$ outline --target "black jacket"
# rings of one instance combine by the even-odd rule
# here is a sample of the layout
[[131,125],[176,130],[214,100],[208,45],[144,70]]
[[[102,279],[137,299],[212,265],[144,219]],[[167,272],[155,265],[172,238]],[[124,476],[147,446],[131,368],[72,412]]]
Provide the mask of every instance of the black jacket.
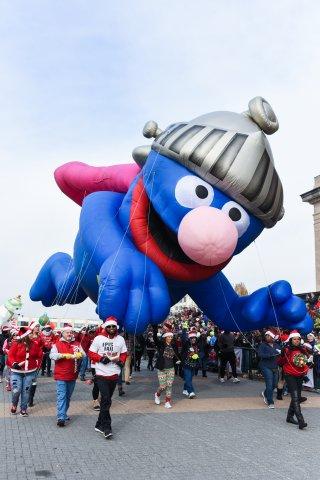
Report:
[[[164,370],[165,361],[164,358],[164,351],[166,346],[165,342],[162,338],[157,336],[157,328],[158,327],[154,326],[153,331],[153,336],[154,340],[157,350],[157,357],[155,365],[155,368],[159,370]],[[174,343],[172,343],[172,347],[175,355],[174,359],[174,363],[180,361],[180,358]]]

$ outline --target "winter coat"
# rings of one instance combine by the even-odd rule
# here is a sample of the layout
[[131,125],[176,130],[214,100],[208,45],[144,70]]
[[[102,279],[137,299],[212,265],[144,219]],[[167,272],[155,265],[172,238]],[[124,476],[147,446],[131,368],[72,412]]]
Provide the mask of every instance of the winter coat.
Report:
[[[162,337],[158,337],[157,332],[157,328],[156,325],[153,329],[153,336],[154,340],[157,350],[157,357],[155,365],[155,368],[159,370],[164,370],[165,366],[165,362],[164,353],[166,347],[166,343]],[[173,359],[174,364],[181,361],[181,360],[175,345],[173,341],[171,345],[172,346],[174,353],[174,361]]]
[[62,357],[64,354],[68,354],[73,355],[78,352],[80,352],[84,355],[85,354],[78,341],[74,341],[68,342],[61,338],[52,347],[50,353],[50,358],[55,361],[54,376],[55,380],[69,381],[76,380],[78,373],[78,368],[80,364],[81,359],[70,358],[70,359]]
[[310,354],[303,346],[296,347],[288,345],[282,351],[282,353],[278,360],[278,364],[283,367],[284,374],[290,375],[296,377],[301,377],[305,376],[308,372],[310,366],[307,364],[300,366],[295,365],[294,361],[295,355],[303,354],[308,358]]
[[280,346],[276,343],[270,344],[266,342],[262,342],[258,347],[257,349],[257,353],[260,360],[259,361],[259,367],[262,368],[277,369],[278,365],[277,360],[277,358],[281,352]]
[[41,365],[43,353],[37,342],[30,340],[30,344],[29,348],[23,341],[13,341],[10,347],[8,354],[8,358],[7,365],[11,368],[12,372],[25,373],[29,373],[37,370]]

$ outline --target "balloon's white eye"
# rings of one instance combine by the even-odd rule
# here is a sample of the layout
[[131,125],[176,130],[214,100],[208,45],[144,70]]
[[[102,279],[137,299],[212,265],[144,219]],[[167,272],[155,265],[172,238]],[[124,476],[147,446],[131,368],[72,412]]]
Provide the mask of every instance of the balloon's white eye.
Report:
[[234,223],[238,231],[239,238],[245,233],[248,228],[250,224],[250,218],[248,214],[244,209],[244,208],[235,202],[231,201],[223,205],[222,210]]
[[187,208],[195,208],[201,206],[207,206],[211,205],[214,196],[214,192],[212,186],[198,177],[191,175],[187,175],[189,176],[182,177],[177,183],[175,190],[175,197],[179,204]]

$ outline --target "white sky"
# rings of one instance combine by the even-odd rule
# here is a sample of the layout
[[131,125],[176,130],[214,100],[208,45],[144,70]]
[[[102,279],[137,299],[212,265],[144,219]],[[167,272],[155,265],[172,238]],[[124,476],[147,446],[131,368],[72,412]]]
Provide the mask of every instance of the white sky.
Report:
[[[28,298],[28,292],[39,269],[48,256],[57,251],[72,252],[80,209],[61,193],[54,181],[53,170],[67,161],[78,160],[94,165],[103,165],[129,162],[133,147],[145,143],[141,131],[146,120],[155,119],[161,127],[215,110],[243,111],[252,97],[262,95],[271,103],[280,121],[280,130],[270,138],[276,165],[284,186],[286,215],[274,229],[264,231],[258,240],[262,266],[253,245],[233,260],[225,271],[231,283],[243,281],[251,291],[277,279],[288,279],[297,293],[315,289],[312,206],[301,203],[300,194],[313,188],[313,177],[319,174],[320,46],[320,5],[318,1],[288,0],[259,1],[233,0],[223,2],[214,0],[191,2],[177,0],[157,2],[143,1],[97,1],[1,0],[0,5],[0,148],[1,169],[0,208],[0,288],[0,303],[20,292],[24,298],[24,313],[35,316],[46,310],[39,304],[33,304]],[[83,305],[48,309],[50,315],[89,317],[94,318],[94,305],[88,300]]]

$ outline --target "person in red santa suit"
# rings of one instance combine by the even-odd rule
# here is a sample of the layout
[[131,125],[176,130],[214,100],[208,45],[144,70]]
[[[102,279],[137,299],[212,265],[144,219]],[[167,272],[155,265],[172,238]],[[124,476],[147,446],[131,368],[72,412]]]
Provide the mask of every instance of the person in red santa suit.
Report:
[[[29,324],[29,329],[31,330],[30,339],[38,343],[39,347],[43,352],[43,342],[40,329],[40,324],[36,321],[31,321]],[[29,393],[29,397],[28,406],[33,408],[34,404],[34,397],[37,387],[37,380],[39,369],[35,372],[35,373]]]
[[88,352],[89,359],[95,364],[96,382],[101,396],[99,416],[95,426],[96,431],[103,434],[106,439],[112,438],[110,409],[112,401],[112,396],[116,387],[118,378],[127,356],[127,350],[124,338],[118,334],[118,325],[116,317],[108,317],[103,325],[103,329],[101,333],[95,337]]
[[[300,430],[308,426],[305,421],[301,411],[300,402],[303,380],[308,371],[311,360],[310,354],[307,350],[301,343],[301,337],[298,331],[292,331],[289,336],[287,344],[283,349],[278,361],[279,365],[282,366],[286,383],[291,397],[291,401],[287,415],[286,422],[298,425]],[[295,414],[297,420],[293,419]]]
[[42,330],[41,336],[43,347],[43,358],[41,368],[41,375],[44,376],[46,370],[47,374],[47,378],[51,376],[51,365],[50,352],[53,345],[56,342],[57,338],[54,334],[52,329],[50,325],[46,325]]
[[42,359],[42,350],[37,342],[31,339],[29,335],[33,332],[27,326],[20,329],[19,334],[12,343],[8,353],[8,365],[11,369],[12,402],[11,413],[16,414],[19,397],[21,408],[20,415],[24,417],[28,417],[27,409],[29,397],[29,393],[32,382],[38,368],[40,367]]
[[78,374],[78,368],[82,358],[85,354],[79,342],[74,340],[74,334],[72,326],[65,326],[61,332],[61,337],[52,347],[50,353],[50,358],[55,361],[54,378],[56,382],[57,402],[57,426],[64,427],[66,422],[70,420],[67,414],[69,407],[72,394],[74,390],[76,381]]

